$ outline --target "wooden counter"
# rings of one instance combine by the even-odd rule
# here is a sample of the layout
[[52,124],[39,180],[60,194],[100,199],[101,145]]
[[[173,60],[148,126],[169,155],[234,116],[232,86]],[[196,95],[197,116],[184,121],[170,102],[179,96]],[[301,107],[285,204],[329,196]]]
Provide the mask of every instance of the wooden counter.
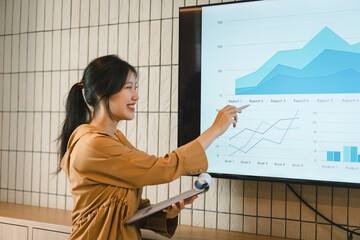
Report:
[[71,232],[71,211],[62,210],[50,208],[39,207],[9,203],[4,202],[0,202],[0,239],[32,240],[66,240]]
[[[66,240],[71,232],[71,211],[48,208],[0,202],[0,239],[34,240]],[[236,232],[183,225],[179,225],[175,234],[171,240],[230,240],[234,239],[239,240],[283,240],[284,238],[266,236]],[[142,230],[143,240],[159,240],[168,239],[148,230]]]
[[71,211],[49,208],[26,205],[15,204],[13,203],[0,202],[0,218],[11,218],[17,221],[21,221],[26,222],[26,221],[33,222],[45,223],[50,225],[61,226],[66,232],[71,231]]
[[[198,227],[183,225],[179,225],[174,235],[170,240],[284,240],[285,238],[274,237],[268,236],[260,235],[230,231],[214,229]],[[142,236],[144,240],[163,240],[168,239],[148,230],[142,230]]]

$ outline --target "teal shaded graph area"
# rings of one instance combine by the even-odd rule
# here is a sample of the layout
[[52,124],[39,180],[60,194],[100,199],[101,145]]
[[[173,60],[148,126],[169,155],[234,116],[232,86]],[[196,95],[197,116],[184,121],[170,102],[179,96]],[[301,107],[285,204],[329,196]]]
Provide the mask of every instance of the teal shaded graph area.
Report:
[[351,45],[327,27],[325,27],[307,44],[301,49],[282,51],[277,53],[258,70],[243,77],[236,79],[235,88],[235,95],[277,94],[311,94],[334,93],[360,93],[360,43]]

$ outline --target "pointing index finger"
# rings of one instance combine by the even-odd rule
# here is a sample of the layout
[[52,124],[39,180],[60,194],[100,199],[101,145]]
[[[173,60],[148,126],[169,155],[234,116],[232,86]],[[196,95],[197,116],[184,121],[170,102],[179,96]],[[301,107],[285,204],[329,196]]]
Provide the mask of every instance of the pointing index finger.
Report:
[[240,110],[242,110],[250,106],[249,104],[245,105],[244,105],[238,108]]

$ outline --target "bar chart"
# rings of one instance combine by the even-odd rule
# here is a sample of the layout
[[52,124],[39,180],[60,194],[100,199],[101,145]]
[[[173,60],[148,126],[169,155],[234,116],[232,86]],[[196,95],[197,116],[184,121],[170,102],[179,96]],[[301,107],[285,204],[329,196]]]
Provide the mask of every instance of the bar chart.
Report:
[[327,161],[342,162],[360,162],[360,155],[358,152],[358,147],[356,146],[344,146],[343,149],[343,157],[341,160],[341,152],[339,151],[327,151]]

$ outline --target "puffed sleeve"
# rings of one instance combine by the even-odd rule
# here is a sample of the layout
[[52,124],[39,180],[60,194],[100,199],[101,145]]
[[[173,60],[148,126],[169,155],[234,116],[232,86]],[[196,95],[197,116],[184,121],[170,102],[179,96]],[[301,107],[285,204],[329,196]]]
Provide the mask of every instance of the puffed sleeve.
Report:
[[70,156],[71,162],[76,173],[88,180],[121,187],[130,188],[139,188],[146,185],[154,185],[169,182],[174,180],[182,175],[189,175],[198,174],[207,170],[208,165],[206,156],[204,150],[199,142],[195,140],[185,145],[162,157],[157,157],[153,155],[149,155],[142,151],[130,148],[110,136],[92,133],[89,133],[78,141]]

